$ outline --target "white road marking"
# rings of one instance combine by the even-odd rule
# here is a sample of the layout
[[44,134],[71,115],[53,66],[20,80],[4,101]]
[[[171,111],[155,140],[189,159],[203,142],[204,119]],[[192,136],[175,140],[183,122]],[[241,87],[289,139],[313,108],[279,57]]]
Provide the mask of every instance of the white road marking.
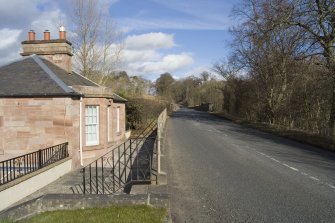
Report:
[[280,161],[274,158],[269,158],[272,160],[278,163],[280,163]]
[[283,165],[289,168],[291,167],[285,163],[280,163]]
[[[302,175],[307,177],[315,181],[317,181],[324,185],[325,185],[333,189],[335,189],[335,186],[333,185],[322,181],[316,177],[312,176],[307,173],[303,172],[296,168],[291,166],[276,159],[264,153],[260,152],[255,149],[252,149],[259,154],[268,158],[288,168],[301,174]],[[246,147],[250,148],[249,146]]]
[[298,172],[300,171],[298,169],[293,167],[288,167],[291,169]]
[[316,181],[321,181],[317,178],[312,176],[309,176],[309,178]]
[[335,186],[334,186],[330,184],[327,183],[325,184],[333,189],[335,189]]

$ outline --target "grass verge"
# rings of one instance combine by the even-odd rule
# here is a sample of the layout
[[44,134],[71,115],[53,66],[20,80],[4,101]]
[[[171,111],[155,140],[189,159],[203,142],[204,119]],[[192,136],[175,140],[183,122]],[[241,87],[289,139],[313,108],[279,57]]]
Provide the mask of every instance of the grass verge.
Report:
[[[166,215],[166,208],[156,208],[145,205],[136,205],[134,206],[113,206],[101,208],[80,209],[76,210],[67,210],[51,211],[45,212],[28,219],[19,222],[26,223],[40,223],[44,222],[53,223],[80,223],[84,222],[105,223],[139,223],[143,222],[148,223],[162,223]],[[9,223],[12,221],[0,220],[1,223]]]
[[335,152],[335,139],[314,134],[313,134],[299,130],[293,129],[283,129],[282,127],[274,126],[268,124],[260,123],[256,123],[243,120],[230,116],[220,113],[210,113],[216,116],[222,117],[231,121],[235,123],[239,124],[256,129],[266,132],[267,132],[297,141],[303,143],[319,147],[323,149]]

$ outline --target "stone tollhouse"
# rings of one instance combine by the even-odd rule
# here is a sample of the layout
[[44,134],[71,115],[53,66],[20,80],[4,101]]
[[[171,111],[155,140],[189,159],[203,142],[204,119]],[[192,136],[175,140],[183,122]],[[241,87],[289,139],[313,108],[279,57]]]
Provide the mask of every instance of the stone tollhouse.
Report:
[[66,38],[66,32],[64,27],[60,27],[58,39],[50,39],[50,32],[45,30],[43,40],[36,40],[34,31],[28,32],[28,40],[22,42],[22,59],[0,67],[0,161],[69,141],[69,152],[72,159],[72,167],[76,168],[84,165],[107,152],[114,145],[125,139],[125,99],[113,93],[112,89],[100,86],[72,70],[72,45]]

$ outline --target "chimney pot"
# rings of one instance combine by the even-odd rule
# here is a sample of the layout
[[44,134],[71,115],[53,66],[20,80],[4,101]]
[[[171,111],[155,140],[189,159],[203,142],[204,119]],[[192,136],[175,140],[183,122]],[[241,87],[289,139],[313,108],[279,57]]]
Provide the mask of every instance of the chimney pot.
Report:
[[45,30],[44,33],[44,40],[50,40],[50,31],[49,30]]
[[30,41],[34,41],[35,39],[35,34],[34,30],[30,30],[28,33],[28,40]]
[[66,34],[65,27],[64,26],[60,26],[59,31],[59,39],[64,40],[66,39]]

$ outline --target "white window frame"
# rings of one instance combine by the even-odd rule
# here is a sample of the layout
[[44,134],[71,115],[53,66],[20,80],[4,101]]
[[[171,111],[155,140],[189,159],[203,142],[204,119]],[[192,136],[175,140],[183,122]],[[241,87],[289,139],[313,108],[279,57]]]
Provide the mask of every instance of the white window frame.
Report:
[[[86,105],[85,108],[85,131],[86,145],[88,146],[99,145],[99,126],[100,128],[99,121],[99,106],[97,105]],[[96,108],[96,123],[92,122],[93,123],[87,123],[88,117],[95,117],[92,115],[93,116],[88,116],[88,109],[90,108]],[[90,126],[94,128],[95,128],[96,134],[96,139],[94,140],[89,140],[88,133],[88,127]]]
[[116,132],[119,133],[120,131],[120,107],[117,107],[116,112],[116,117],[117,121],[116,126]]

